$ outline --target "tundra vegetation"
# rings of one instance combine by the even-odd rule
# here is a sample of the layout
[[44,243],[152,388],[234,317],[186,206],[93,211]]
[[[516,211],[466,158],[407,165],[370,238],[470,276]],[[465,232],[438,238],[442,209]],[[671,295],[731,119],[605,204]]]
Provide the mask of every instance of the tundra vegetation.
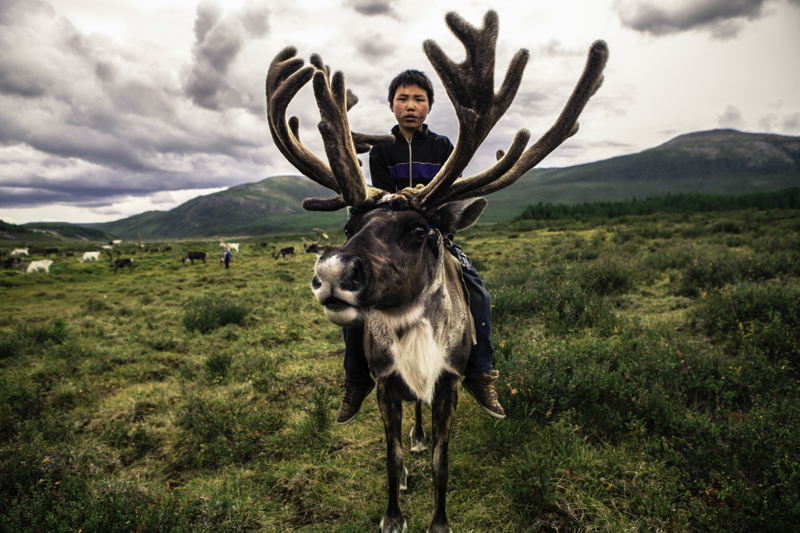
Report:
[[[454,531],[790,531],[800,520],[800,210],[779,209],[514,222],[475,226],[456,237],[477,266],[493,296],[499,395],[508,417],[500,422],[489,418],[462,392],[450,440],[449,520]],[[0,270],[0,531],[231,531],[372,532],[385,511],[384,427],[372,394],[356,422],[342,427],[333,424],[343,378],[341,329],[326,320],[308,289],[316,256],[302,253],[290,261],[275,261],[259,239],[243,240],[236,262],[228,271],[216,263],[183,265],[179,249],[218,252],[218,242],[171,243],[176,254],[137,254],[135,271],[115,273],[105,264],[58,257],[48,275],[34,276]],[[432,511],[429,452],[419,457],[406,452],[410,488],[402,497],[410,531],[424,531]],[[278,248],[299,244],[301,237],[268,238]],[[415,418],[408,403],[405,433]],[[341,231],[331,231],[331,241],[343,242]]]

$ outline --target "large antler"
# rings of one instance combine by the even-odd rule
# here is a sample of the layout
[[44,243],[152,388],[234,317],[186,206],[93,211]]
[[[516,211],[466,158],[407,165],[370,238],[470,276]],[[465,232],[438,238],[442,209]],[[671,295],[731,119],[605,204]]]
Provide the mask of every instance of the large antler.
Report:
[[301,240],[308,245],[320,245],[324,237],[326,240],[328,237],[322,229],[317,228],[313,228],[317,235],[317,241],[313,242],[305,237],[301,237]]
[[577,120],[586,103],[602,84],[602,72],[608,56],[608,48],[602,40],[592,45],[584,72],[559,118],[546,134],[527,150],[525,150],[531,134],[526,130],[519,130],[509,149],[492,168],[478,175],[466,178],[459,178],[482,142],[511,103],[519,87],[529,55],[526,50],[520,50],[512,59],[499,92],[493,93],[493,80],[496,42],[499,24],[498,15],[490,10],[484,17],[484,28],[477,29],[453,12],[446,14],[446,24],[466,48],[466,59],[458,65],[448,58],[437,44],[429,40],[424,43],[424,50],[440,78],[454,106],[460,127],[458,140],[453,153],[431,183],[421,190],[406,193],[413,206],[424,212],[431,212],[446,202],[485,195],[513,184],[519,177],[534,166],[578,130]]
[[421,207],[440,205],[439,199],[443,198],[449,188],[467,166],[486,137],[511,104],[519,87],[529,55],[526,50],[517,51],[510,63],[499,92],[494,93],[495,50],[499,29],[499,19],[496,12],[490,11],[485,15],[483,29],[475,28],[453,12],[448,13],[445,18],[447,25],[458,39],[464,44],[467,58],[459,65],[450,60],[439,46],[432,40],[425,41],[423,48],[441,80],[454,107],[459,123],[459,135],[453,153],[432,182],[426,186],[421,198]]
[[492,168],[485,172],[472,177],[459,179],[450,187],[439,201],[442,203],[455,200],[461,200],[490,194],[513,184],[526,172],[534,167],[566,140],[579,130],[578,117],[588,101],[601,86],[603,79],[602,72],[608,56],[607,43],[597,40],[590,48],[585,69],[574,90],[557,120],[540,139],[526,150],[522,152],[530,137],[530,133],[523,129],[518,132],[507,154],[498,153],[499,161]]
[[[302,206],[308,210],[329,211],[363,204],[367,197],[378,191],[367,189],[356,153],[365,153],[374,144],[391,144],[395,140],[393,136],[372,136],[350,132],[346,113],[359,101],[351,91],[345,89],[343,73],[337,71],[330,80],[330,70],[316,53],[310,59],[311,65],[305,67],[302,59],[296,57],[297,51],[294,47],[286,47],[271,62],[266,81],[266,95],[268,122],[274,143],[285,157],[303,174],[319,184],[337,193],[336,197],[328,199],[305,199]],[[316,99],[321,117],[319,126],[330,167],[301,145],[299,134],[299,119],[293,115],[287,122],[286,113],[289,104],[296,94],[312,79]]]
[[[511,185],[578,130],[577,119],[588,101],[601,85],[608,52],[605,42],[597,41],[592,45],[584,71],[557,121],[539,140],[526,150],[531,133],[523,129],[517,133],[507,153],[499,153],[498,162],[487,171],[468,178],[459,177],[491,130],[511,104],[519,87],[529,54],[522,49],[512,58],[500,89],[494,94],[495,51],[499,28],[498,13],[490,11],[485,15],[483,29],[475,28],[453,12],[446,14],[446,24],[466,48],[466,59],[458,65],[449,59],[435,42],[427,40],[422,47],[442,81],[455,110],[459,123],[459,136],[453,152],[432,182],[423,188],[403,189],[392,201],[398,207],[405,204],[424,213],[430,213],[446,202],[486,195]],[[304,67],[294,47],[287,47],[275,57],[270,67],[266,83],[268,119],[273,139],[283,155],[306,176],[337,193],[337,197],[329,199],[306,199],[302,206],[308,210],[336,210],[346,206],[361,206],[370,198],[383,193],[377,189],[366,187],[356,154],[368,151],[371,145],[394,143],[394,136],[369,136],[350,132],[346,114],[357,101],[355,95],[345,90],[343,73],[337,71],[331,78],[329,69],[316,54],[311,57],[312,66]],[[299,118],[285,119],[286,108],[293,97],[311,78],[321,117],[319,125],[330,167],[304,148],[299,139]]]

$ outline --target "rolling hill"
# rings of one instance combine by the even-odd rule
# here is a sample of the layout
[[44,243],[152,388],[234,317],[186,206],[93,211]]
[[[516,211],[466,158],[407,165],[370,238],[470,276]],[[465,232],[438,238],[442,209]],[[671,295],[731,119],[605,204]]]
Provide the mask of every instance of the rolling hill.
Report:
[[151,240],[200,237],[226,237],[310,231],[312,227],[337,227],[343,225],[344,213],[311,213],[303,210],[301,203],[304,198],[311,197],[327,198],[335,195],[331,191],[302,176],[277,176],[255,183],[239,185],[217,193],[195,198],[169,211],[152,211],[117,221],[90,226],[128,240],[135,240],[140,232],[143,239]]
[[800,185],[800,137],[745,133],[734,130],[713,130],[683,135],[657,147],[635,154],[623,156],[588,164],[563,168],[533,169],[512,186],[493,194],[481,221],[492,222],[507,220],[517,215],[528,205],[537,203],[570,204],[589,202],[618,201],[687,193],[716,194],[738,194],[773,191]]
[[[529,205],[541,202],[569,204],[600,201],[616,201],[683,193],[734,194],[771,191],[800,185],[800,137],[747,133],[727,129],[684,134],[660,146],[638,153],[587,164],[563,168],[533,169],[511,187],[493,194],[481,222],[502,222],[517,216]],[[139,233],[146,240],[224,237],[299,232],[310,232],[312,227],[337,228],[343,226],[344,212],[316,213],[304,211],[300,203],[307,197],[331,198],[332,192],[301,176],[277,176],[255,183],[240,185],[221,192],[196,198],[169,211],[153,211],[109,223],[80,225],[126,240],[136,239]]]
[[11,224],[0,220],[0,240],[9,241],[32,242],[38,242],[77,241],[107,241],[114,238],[102,230],[73,224],[65,223],[44,222],[21,225]]

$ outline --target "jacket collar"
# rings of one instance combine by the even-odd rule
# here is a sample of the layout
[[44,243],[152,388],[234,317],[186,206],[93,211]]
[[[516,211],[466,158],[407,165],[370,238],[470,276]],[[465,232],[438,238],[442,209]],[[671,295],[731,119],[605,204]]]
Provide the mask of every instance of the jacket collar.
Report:
[[[412,137],[412,142],[419,142],[423,141],[427,138],[429,131],[428,124],[423,124],[421,132],[420,130],[415,131]],[[399,125],[395,125],[390,132],[394,135],[399,139],[405,140],[399,129]]]

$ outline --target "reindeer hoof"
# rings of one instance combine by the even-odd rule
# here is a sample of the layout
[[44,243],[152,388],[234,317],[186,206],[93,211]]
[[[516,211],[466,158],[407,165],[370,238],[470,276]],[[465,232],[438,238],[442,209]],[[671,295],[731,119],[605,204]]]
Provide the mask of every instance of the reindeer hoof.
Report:
[[395,520],[391,519],[387,521],[385,516],[381,519],[380,527],[380,533],[407,533],[407,524],[404,518],[401,517],[401,523],[399,523]]
[[417,439],[415,432],[415,427],[412,427],[410,434],[411,448],[411,453],[423,453],[427,450],[425,436],[424,431]]

